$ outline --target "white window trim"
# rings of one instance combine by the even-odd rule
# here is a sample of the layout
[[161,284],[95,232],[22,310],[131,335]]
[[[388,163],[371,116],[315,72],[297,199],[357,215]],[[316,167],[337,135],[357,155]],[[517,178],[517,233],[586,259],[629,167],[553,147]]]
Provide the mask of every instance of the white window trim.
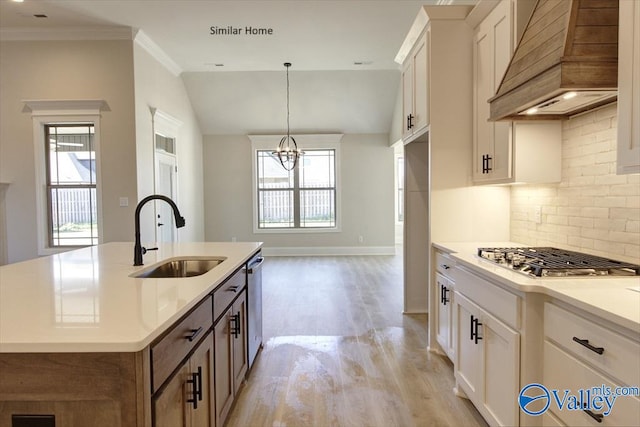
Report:
[[68,251],[75,247],[50,247],[48,238],[46,172],[46,161],[44,133],[44,127],[48,124],[71,123],[92,123],[94,127],[94,145],[96,156],[96,193],[98,229],[98,243],[103,243],[102,200],[102,185],[100,161],[100,125],[101,111],[109,110],[105,100],[24,100],[27,111],[31,111],[32,118],[35,161],[36,186],[37,242],[37,252],[40,257]]
[[257,150],[275,150],[283,135],[248,135],[252,145],[252,154],[251,158],[252,166],[252,180],[253,234],[295,234],[318,233],[333,233],[342,231],[341,226],[341,187],[340,147],[343,134],[306,134],[302,135],[293,135],[299,148],[303,150],[322,149],[335,149],[335,163],[336,205],[336,226],[329,228],[291,228],[266,229],[258,227],[257,174]]

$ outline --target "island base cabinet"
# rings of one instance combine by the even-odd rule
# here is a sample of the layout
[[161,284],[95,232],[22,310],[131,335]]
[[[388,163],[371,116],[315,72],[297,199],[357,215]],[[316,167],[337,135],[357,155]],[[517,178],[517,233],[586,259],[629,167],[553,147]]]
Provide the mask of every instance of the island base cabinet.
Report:
[[13,426],[12,418],[19,415],[24,417],[48,415],[54,419],[56,427],[122,427],[145,425],[140,395],[143,396],[143,384],[135,380],[142,378],[142,353],[2,353],[0,357],[0,427]]
[[483,416],[492,425],[519,426],[518,395],[519,391],[520,345],[519,333],[513,330],[458,292],[455,292],[455,306],[458,329],[455,353],[455,375],[457,387],[461,388]]
[[211,331],[194,352],[188,361],[186,361],[155,399],[154,412],[155,416],[154,425],[158,427],[206,427],[215,426],[215,418],[213,385],[214,351],[213,335]]

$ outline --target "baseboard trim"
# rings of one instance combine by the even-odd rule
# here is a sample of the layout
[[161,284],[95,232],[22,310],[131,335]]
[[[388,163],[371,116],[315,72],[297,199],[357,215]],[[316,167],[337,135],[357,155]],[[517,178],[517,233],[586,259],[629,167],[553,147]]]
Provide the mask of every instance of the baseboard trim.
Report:
[[368,246],[363,247],[262,247],[263,256],[348,256],[371,255],[396,255],[396,250],[395,246],[376,247]]

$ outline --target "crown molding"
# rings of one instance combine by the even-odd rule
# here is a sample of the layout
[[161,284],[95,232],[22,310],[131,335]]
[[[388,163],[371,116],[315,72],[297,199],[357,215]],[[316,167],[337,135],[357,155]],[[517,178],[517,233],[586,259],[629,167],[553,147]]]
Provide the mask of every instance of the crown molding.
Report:
[[113,26],[102,26],[98,27],[9,27],[0,29],[0,41],[58,41],[99,40],[133,40],[136,32],[131,27]]
[[183,70],[179,65],[168,55],[148,36],[141,29],[135,34],[134,41],[144,49],[174,75],[179,77]]
[[111,111],[105,100],[22,100],[25,105],[24,112],[31,112],[32,116],[53,115],[98,115],[103,111]]

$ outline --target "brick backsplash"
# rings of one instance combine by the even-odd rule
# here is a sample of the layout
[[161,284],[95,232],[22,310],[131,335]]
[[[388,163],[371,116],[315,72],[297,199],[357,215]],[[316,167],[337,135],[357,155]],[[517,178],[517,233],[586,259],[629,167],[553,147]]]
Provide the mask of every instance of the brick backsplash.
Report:
[[[616,103],[588,113],[573,117],[563,123],[562,160],[562,181],[556,184],[540,185],[518,185],[511,188],[511,215],[510,226],[511,240],[529,245],[542,246],[554,246],[632,262],[640,263],[640,175],[616,175],[616,139],[617,118]],[[541,224],[535,222],[535,209],[541,207]]]

